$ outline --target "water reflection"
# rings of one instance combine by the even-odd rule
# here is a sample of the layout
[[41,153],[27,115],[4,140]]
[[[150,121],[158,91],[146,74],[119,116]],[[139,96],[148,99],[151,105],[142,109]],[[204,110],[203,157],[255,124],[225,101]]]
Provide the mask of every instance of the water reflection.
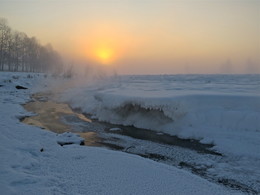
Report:
[[50,100],[45,97],[51,97],[51,94],[45,93],[38,93],[32,95],[33,101],[23,105],[26,110],[31,112],[36,113],[36,115],[27,117],[22,120],[22,122],[31,125],[37,126],[45,129],[50,130],[56,133],[73,132],[78,134],[85,139],[85,145],[92,146],[100,146],[102,139],[94,132],[77,132],[72,124],[67,123],[62,119],[66,118],[76,118],[83,122],[87,123],[91,123],[92,121],[82,114],[74,112],[67,104],[62,103],[58,103]]
[[93,132],[81,132],[83,133],[78,133],[79,135],[85,139],[84,144],[88,146],[98,146],[98,147],[102,146],[101,141],[102,143],[102,138],[99,137],[97,133]]

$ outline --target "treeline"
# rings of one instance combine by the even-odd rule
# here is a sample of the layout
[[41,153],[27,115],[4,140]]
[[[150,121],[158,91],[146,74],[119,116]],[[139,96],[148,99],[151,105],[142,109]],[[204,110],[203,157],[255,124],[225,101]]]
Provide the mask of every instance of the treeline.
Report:
[[25,33],[12,30],[9,26],[7,20],[4,18],[0,18],[0,71],[11,71],[34,72],[55,72],[57,73],[62,71],[63,64],[62,59],[58,52],[54,50],[50,44],[44,46],[39,43],[35,37],[28,37]]

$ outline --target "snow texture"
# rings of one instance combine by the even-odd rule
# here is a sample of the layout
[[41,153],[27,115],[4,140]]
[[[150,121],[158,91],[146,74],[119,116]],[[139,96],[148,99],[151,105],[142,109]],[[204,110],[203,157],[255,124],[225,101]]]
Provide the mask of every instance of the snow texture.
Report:
[[[229,194],[236,193],[185,171],[136,156],[120,152],[110,151],[106,149],[90,147],[85,147],[77,145],[66,145],[61,147],[57,142],[57,137],[55,133],[21,123],[19,119],[27,115],[32,114],[25,111],[20,104],[30,101],[29,95],[36,91],[47,89],[43,75],[33,74],[28,75],[20,73],[0,73],[0,108],[1,112],[0,123],[1,130],[0,143],[1,158],[0,159],[0,184],[1,194],[106,194]],[[20,85],[29,89],[27,90],[16,90],[15,85]],[[41,80],[41,85],[37,84]]]
[[[98,120],[121,125],[132,125],[137,127],[177,136],[181,138],[197,139],[202,143],[209,143],[214,145],[213,150],[219,152],[226,158],[226,162],[221,162],[214,165],[209,171],[210,174],[222,178],[231,178],[252,187],[259,193],[260,189],[259,181],[260,173],[260,75],[155,75],[153,76],[120,76],[93,83],[68,90],[62,96],[63,100],[69,103],[73,108],[80,108],[83,112],[91,115]],[[209,162],[204,162],[206,168]]]
[[57,143],[61,145],[61,146],[66,145],[73,144],[84,145],[84,139],[79,136],[79,135],[69,132],[64,132],[66,133],[58,134],[57,135]]
[[101,121],[124,125],[132,125],[136,127],[143,128],[178,136],[181,138],[190,138],[199,140],[203,143],[211,143],[215,145],[214,149],[222,153],[229,155],[247,156],[259,160],[260,156],[260,75],[159,75],[157,76],[121,76],[104,80],[106,81],[94,83],[69,90],[63,96],[63,100],[69,102],[73,108],[79,108],[84,112],[89,114]]

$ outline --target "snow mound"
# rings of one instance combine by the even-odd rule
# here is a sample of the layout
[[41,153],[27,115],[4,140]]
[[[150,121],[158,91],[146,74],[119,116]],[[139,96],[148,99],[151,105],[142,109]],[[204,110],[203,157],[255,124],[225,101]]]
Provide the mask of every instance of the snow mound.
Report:
[[76,144],[80,145],[84,145],[84,139],[78,135],[70,132],[64,132],[66,133],[58,134],[57,135],[57,143],[62,146],[65,145]]
[[260,158],[260,154],[258,151],[260,147],[260,82],[259,75],[170,75],[162,76],[160,75],[154,76],[123,76],[115,78],[111,78],[101,82],[70,90],[64,94],[63,100],[69,102],[73,108],[79,108],[84,112],[90,114],[99,120],[115,124],[126,125],[132,125],[139,128],[143,128],[178,136],[182,138],[188,138],[200,140],[203,143],[212,143],[215,145],[214,149],[220,152],[228,154],[245,155]]

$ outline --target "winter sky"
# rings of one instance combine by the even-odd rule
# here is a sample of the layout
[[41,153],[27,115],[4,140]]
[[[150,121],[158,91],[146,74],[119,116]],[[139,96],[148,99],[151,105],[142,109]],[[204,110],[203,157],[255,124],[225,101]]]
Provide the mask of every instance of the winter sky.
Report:
[[35,36],[43,44],[50,43],[67,58],[84,59],[91,63],[101,64],[115,68],[119,73],[128,74],[154,74],[195,73],[260,73],[260,1],[256,0],[0,0],[0,16],[8,19],[9,25],[13,28],[26,33],[30,36]]

